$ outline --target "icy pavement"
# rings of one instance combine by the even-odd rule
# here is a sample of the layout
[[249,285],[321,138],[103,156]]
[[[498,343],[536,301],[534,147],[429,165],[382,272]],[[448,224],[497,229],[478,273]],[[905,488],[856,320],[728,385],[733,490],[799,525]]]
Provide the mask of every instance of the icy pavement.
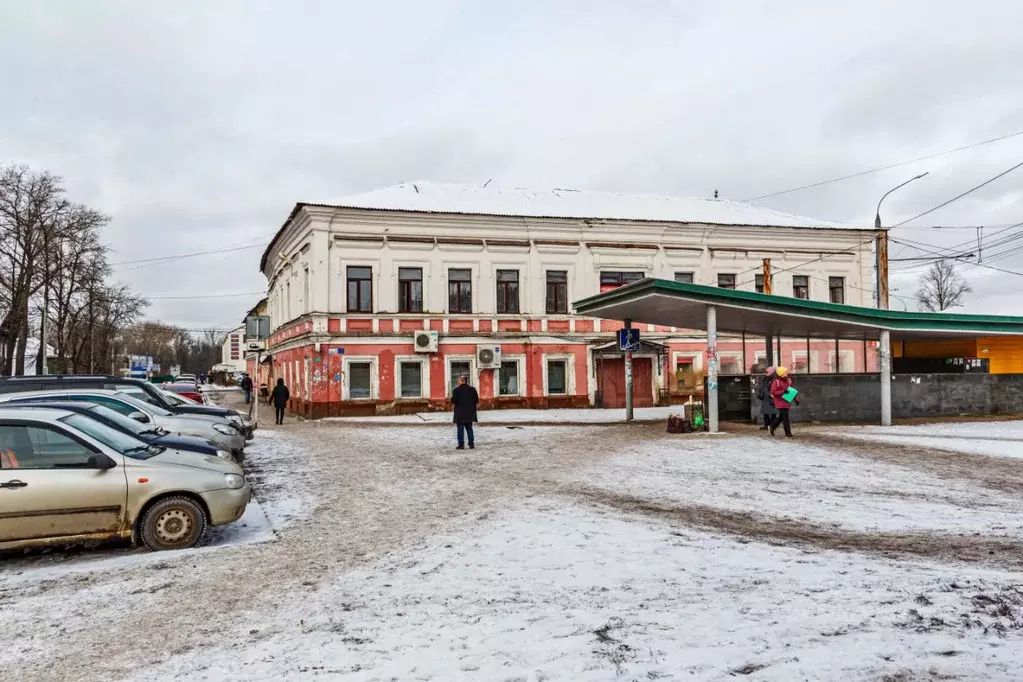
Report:
[[669,435],[662,424],[580,426],[480,425],[475,451],[455,451],[453,429],[424,425],[358,425],[318,422],[260,431],[246,462],[277,540],[195,552],[159,554],[156,562],[91,570],[69,561],[66,574],[0,584],[0,671],[17,667],[23,680],[573,680],[698,679],[821,680],[1016,679],[1023,663],[1023,543],[1020,539],[1023,462],[815,435],[808,428],[789,441],[758,435]]
[[[512,424],[521,423],[544,424],[580,424],[625,423],[625,409],[587,409],[513,409],[479,410],[480,424]],[[333,417],[322,421],[328,422],[375,424],[452,424],[452,412],[447,412],[421,412],[412,414],[365,417]],[[648,421],[665,421],[669,415],[682,413],[682,405],[639,408],[634,409],[634,420],[639,422]]]
[[922,447],[996,457],[1023,459],[1023,421],[1007,421],[1003,422],[981,422],[947,423],[885,427],[850,427],[834,432],[838,435],[868,441],[901,445],[917,445]]

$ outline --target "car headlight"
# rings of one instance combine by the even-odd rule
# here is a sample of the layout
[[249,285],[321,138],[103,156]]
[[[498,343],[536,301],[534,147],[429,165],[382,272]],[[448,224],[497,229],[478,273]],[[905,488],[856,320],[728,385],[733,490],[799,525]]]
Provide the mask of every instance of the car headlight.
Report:
[[216,452],[217,457],[230,460],[234,458],[231,453],[227,451],[218,449]]
[[212,425],[212,429],[221,434],[225,435],[232,436],[236,434],[236,430],[227,424],[216,423]]
[[225,483],[229,489],[239,489],[245,486],[245,480],[242,475],[234,474],[225,474]]

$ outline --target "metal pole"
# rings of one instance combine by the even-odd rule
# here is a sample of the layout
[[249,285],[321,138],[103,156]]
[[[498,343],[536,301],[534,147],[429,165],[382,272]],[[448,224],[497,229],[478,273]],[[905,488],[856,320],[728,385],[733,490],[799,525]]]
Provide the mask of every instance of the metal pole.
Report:
[[707,394],[705,404],[708,427],[711,433],[718,433],[718,372],[716,307],[712,305],[707,307],[707,341],[708,345],[707,352],[708,361]]
[[866,373],[869,371],[868,367],[868,362],[867,341],[865,333],[864,335],[862,344],[863,356],[863,372]]
[[774,354],[775,356],[774,347],[774,341],[772,335],[768,335],[765,337],[766,357],[766,366],[773,367],[775,365]]
[[890,343],[890,332],[887,330],[882,330],[880,334],[880,344],[879,348],[880,360],[881,400],[881,426],[890,426],[892,421],[891,410],[891,366]]
[[742,354],[743,370],[743,374],[749,374],[750,368],[747,364],[746,341],[746,336],[744,330],[742,333]]
[[810,375],[811,369],[811,353],[810,338],[807,334],[806,341],[806,373]]
[[37,364],[40,374],[45,375],[49,374],[48,370],[47,353],[47,340],[48,292],[48,282],[44,286],[40,333],[40,344],[37,361],[41,358],[41,362]]
[[840,341],[838,336],[836,336],[835,343],[835,356],[834,373],[840,373]]
[[[626,388],[626,421],[633,421],[633,378],[632,355],[630,350],[625,353],[624,365]],[[625,329],[628,330],[632,328],[632,324],[631,320],[625,320]]]

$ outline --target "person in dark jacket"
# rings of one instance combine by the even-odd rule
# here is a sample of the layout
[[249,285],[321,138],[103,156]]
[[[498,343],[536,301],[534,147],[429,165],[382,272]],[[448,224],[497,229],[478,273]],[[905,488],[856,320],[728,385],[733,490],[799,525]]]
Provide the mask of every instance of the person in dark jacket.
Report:
[[272,403],[275,408],[276,418],[275,423],[279,425],[283,424],[284,415],[287,404],[290,397],[290,393],[284,382],[283,378],[278,378],[277,382],[270,395],[268,402]]
[[773,400],[770,394],[771,385],[775,377],[775,368],[770,366],[765,369],[765,375],[759,380],[756,392],[756,396],[760,403],[760,412],[762,419],[762,425],[759,430],[768,430],[772,420],[776,413]]
[[452,394],[451,401],[454,408],[453,421],[456,425],[457,449],[464,449],[467,435],[469,448],[474,450],[474,440],[473,423],[477,422],[477,407],[479,400],[478,391],[468,383],[468,377],[464,375],[459,377],[458,384]]
[[240,386],[244,393],[245,404],[249,404],[251,400],[251,396],[253,387],[253,382],[251,378],[248,374],[244,374],[240,382]]
[[[782,397],[792,385],[792,381],[788,376],[788,370],[784,367],[778,367],[775,371],[776,376],[771,385],[770,394],[777,412],[773,418],[768,432],[773,436],[779,425],[783,426],[786,437],[792,438],[789,410],[793,404]],[[794,404],[799,404],[797,399]]]

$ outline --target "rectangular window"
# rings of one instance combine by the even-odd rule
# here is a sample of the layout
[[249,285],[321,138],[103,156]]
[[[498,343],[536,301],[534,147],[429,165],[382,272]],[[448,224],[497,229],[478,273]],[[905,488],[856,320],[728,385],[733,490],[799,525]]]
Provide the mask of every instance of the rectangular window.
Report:
[[347,312],[361,312],[365,313],[372,312],[372,268],[349,266],[347,270]]
[[471,280],[472,273],[471,269],[448,269],[449,313],[472,313],[472,303]]
[[422,397],[422,363],[417,361],[400,362],[400,396],[403,398],[418,398]]
[[546,276],[546,314],[568,314],[567,271],[547,271]]
[[518,270],[497,270],[496,276],[497,296],[497,313],[502,314],[519,314],[519,274]]
[[548,384],[548,395],[563,395],[567,393],[567,365],[565,360],[551,360],[547,362]]
[[499,395],[506,396],[519,394],[518,378],[517,374],[518,367],[518,363],[514,361],[503,361],[499,371]]
[[679,283],[692,284],[694,283],[694,272],[674,272],[674,281]]
[[793,296],[798,299],[809,300],[809,280],[808,276],[793,275]]
[[736,274],[718,274],[717,279],[717,285],[719,288],[730,289],[736,289]]
[[629,283],[641,280],[645,277],[644,272],[626,271],[600,271],[600,292],[608,291]]
[[841,304],[845,304],[845,295],[844,297],[845,288],[844,277],[833,277],[829,277],[829,299],[831,303]]
[[719,373],[722,375],[743,375],[741,354],[723,353],[719,355],[720,360],[719,367]]
[[675,377],[677,389],[680,391],[695,387],[695,383],[694,358],[677,358],[676,362]]
[[355,400],[360,399],[367,399],[371,398],[371,363],[367,362],[353,362],[348,365],[349,395],[349,399]]
[[457,386],[459,377],[462,376],[469,376],[469,383],[472,384],[472,378],[470,372],[470,361],[451,361],[449,364],[449,384],[452,390]]
[[399,267],[398,273],[399,285],[399,297],[398,308],[399,312],[419,313],[423,311],[423,273],[422,268],[406,267]]

